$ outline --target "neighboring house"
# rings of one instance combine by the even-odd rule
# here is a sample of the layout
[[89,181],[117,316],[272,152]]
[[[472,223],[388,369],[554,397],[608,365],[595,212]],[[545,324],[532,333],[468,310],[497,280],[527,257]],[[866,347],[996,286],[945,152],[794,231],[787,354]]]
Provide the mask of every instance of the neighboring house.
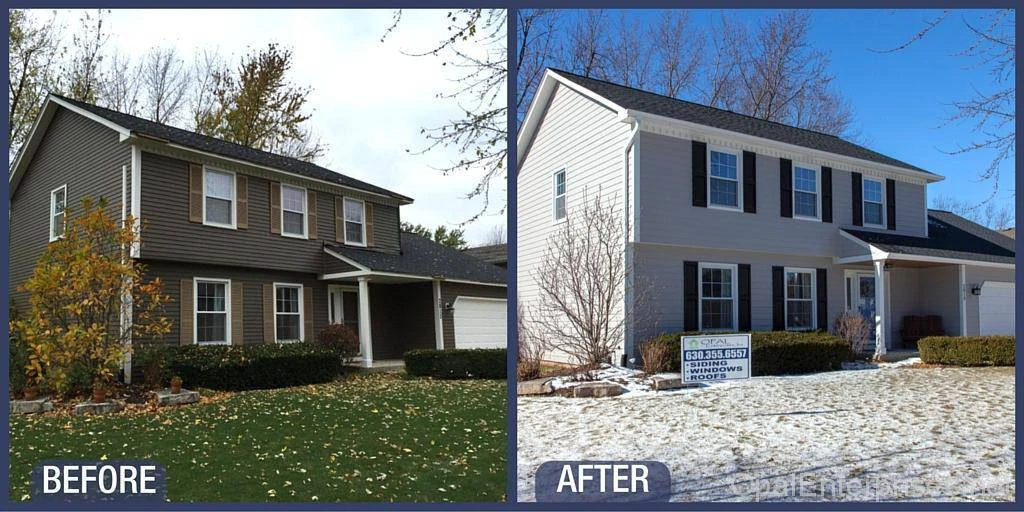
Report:
[[1015,238],[1015,228],[1009,228],[1007,229],[1001,230],[1000,233],[1010,238],[1016,239]]
[[629,228],[622,254],[638,281],[652,284],[648,300],[636,304],[625,286],[626,301],[616,314],[652,319],[629,325],[619,354],[638,358],[637,343],[655,334],[674,331],[827,330],[840,312],[857,310],[875,323],[874,339],[891,349],[905,347],[903,318],[931,315],[947,334],[1014,333],[1014,240],[949,213],[927,210],[927,186],[943,177],[835,137],[555,70],[546,71],[518,136],[518,270],[518,295],[527,309],[539,299],[533,276],[542,263],[549,237],[565,218],[584,210],[583,198],[601,195],[621,213]]
[[160,277],[172,300],[165,310],[174,325],[163,341],[168,344],[247,344],[312,340],[327,324],[344,323],[359,333],[362,364],[400,357],[411,348],[505,347],[505,271],[418,236],[400,233],[400,207],[413,199],[303,161],[257,150],[51,94],[46,101],[32,133],[16,159],[10,180],[10,278],[12,303],[23,308],[28,298],[16,289],[25,281],[48,243],[61,237],[65,207],[76,208],[84,197],[106,198],[111,215],[141,219],[142,243],[132,255],[147,266],[149,278]]
[[463,253],[470,255],[476,258],[500,267],[507,270],[507,244],[496,244],[492,245],[474,247],[463,250]]

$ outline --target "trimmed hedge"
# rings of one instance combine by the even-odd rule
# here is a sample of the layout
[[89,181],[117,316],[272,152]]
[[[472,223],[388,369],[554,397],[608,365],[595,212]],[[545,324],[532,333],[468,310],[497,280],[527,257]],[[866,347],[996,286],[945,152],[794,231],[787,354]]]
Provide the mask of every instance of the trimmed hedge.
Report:
[[961,366],[1015,366],[1015,336],[995,335],[993,336],[935,336],[922,338],[918,342],[918,347],[922,361],[926,363]]
[[[849,347],[844,341],[826,332],[754,331],[751,335],[751,372],[753,376],[795,374],[834,370],[840,369],[842,362],[850,360]],[[665,333],[643,343],[666,343],[670,354],[670,366],[662,370],[679,372],[681,368],[681,336],[709,334],[698,332]]]
[[456,349],[452,350],[418,349],[404,353],[405,370],[409,375],[445,379],[507,379],[507,349]]
[[202,387],[220,390],[243,390],[277,388],[327,382],[336,378],[341,373],[341,362],[336,353],[309,343],[288,343],[280,344],[222,345],[189,345],[173,348],[168,366],[171,376],[180,376],[186,388]]

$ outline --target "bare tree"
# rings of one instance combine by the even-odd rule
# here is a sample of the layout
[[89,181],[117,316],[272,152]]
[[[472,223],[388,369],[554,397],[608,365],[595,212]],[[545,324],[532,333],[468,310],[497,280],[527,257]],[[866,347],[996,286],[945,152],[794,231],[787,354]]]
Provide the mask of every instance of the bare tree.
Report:
[[91,103],[97,103],[101,93],[106,72],[103,67],[104,49],[109,39],[109,35],[105,30],[104,25],[105,17],[110,11],[99,9],[93,14],[87,12],[83,14],[79,20],[80,28],[72,35],[72,52],[63,70],[65,77],[66,89],[65,93],[74,99]]
[[499,224],[494,226],[493,226],[486,236],[483,245],[496,245],[505,244],[507,240],[504,224]]
[[[600,78],[631,87],[642,89],[648,88],[652,79],[652,48],[647,32],[651,28],[642,26],[639,21],[626,15],[623,11],[620,15],[614,37],[607,41],[607,58],[604,66],[601,70]],[[604,27],[605,32],[609,29]]]
[[142,87],[146,94],[146,103],[145,108],[147,117],[155,122],[174,125],[186,103],[186,96],[192,77],[183,60],[178,55],[174,47],[163,47],[157,46],[150,49],[144,58],[141,68],[141,79]]
[[27,137],[47,93],[58,88],[59,75],[57,64],[62,57],[64,50],[60,47],[59,36],[63,29],[58,21],[56,13],[46,20],[40,21],[24,10],[11,9],[9,13],[9,122],[8,130],[9,156],[14,156]]
[[222,87],[222,83],[231,74],[225,59],[215,50],[204,49],[194,53],[191,74],[192,89],[187,96],[187,115],[186,126],[192,130],[197,130],[203,120],[212,115],[218,105],[218,98],[216,92]]
[[1009,205],[998,205],[992,201],[986,201],[982,204],[956,199],[950,195],[946,194],[932,198],[930,207],[934,209],[949,211],[976,223],[994,230],[1007,229],[1015,225],[1015,210]]
[[694,84],[704,51],[705,42],[703,34],[692,27],[688,11],[672,10],[665,10],[654,27],[651,39],[653,47],[651,52],[656,61],[662,63],[654,71],[654,80],[661,93],[671,97],[679,97]]
[[568,30],[569,38],[564,61],[568,64],[567,68],[584,76],[606,76],[605,68],[609,57],[607,48],[608,42],[605,37],[608,26],[607,11],[598,9],[592,9],[581,13],[579,20]]
[[517,120],[522,121],[545,70],[553,60],[552,55],[562,50],[557,35],[561,29],[558,25],[558,10],[530,9],[519,9],[517,13],[517,87],[516,96]]
[[107,72],[108,79],[102,83],[100,95],[107,107],[117,111],[133,115],[140,115],[140,78],[141,68],[128,56],[117,50],[110,56]]

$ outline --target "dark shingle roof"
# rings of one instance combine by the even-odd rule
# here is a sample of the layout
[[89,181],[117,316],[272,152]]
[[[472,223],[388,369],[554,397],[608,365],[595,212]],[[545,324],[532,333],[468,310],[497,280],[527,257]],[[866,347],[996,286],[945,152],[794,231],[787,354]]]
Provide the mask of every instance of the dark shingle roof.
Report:
[[491,283],[506,283],[506,271],[501,268],[437,243],[425,237],[407,232],[401,232],[401,253],[392,253],[343,245],[325,244],[328,248],[374,271]]
[[283,156],[167,125],[53,94],[57,98],[123,127],[133,132],[165,140],[185,147],[276,169],[352,188],[383,195],[404,201],[413,201],[409,197],[344,175],[317,165],[297,159]]
[[556,73],[627,109],[653,114],[786,143],[935,175],[918,167],[844,140],[836,136],[752,117],[734,112],[674,98],[579,75],[556,69],[551,69]]
[[507,263],[507,244],[492,245],[468,248],[462,252],[489,263],[494,264],[503,264]]
[[869,244],[891,253],[1002,263],[1015,263],[1014,240],[949,212],[936,210],[928,210],[928,219],[929,225],[927,238],[846,228],[846,232]]

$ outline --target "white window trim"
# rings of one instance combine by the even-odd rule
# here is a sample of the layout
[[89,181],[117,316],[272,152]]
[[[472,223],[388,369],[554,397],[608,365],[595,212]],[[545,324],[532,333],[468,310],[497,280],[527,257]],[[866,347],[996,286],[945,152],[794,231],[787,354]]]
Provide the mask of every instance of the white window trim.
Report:
[[[338,291],[343,292],[352,292],[356,293],[358,298],[358,286],[346,285],[328,285],[328,292]],[[345,319],[344,310],[344,305],[342,304],[340,309],[340,322],[336,321],[339,319],[335,319],[334,325],[339,323],[344,324]],[[333,311],[331,311],[331,303],[328,297],[327,306],[328,313],[327,317],[330,323],[331,316],[333,316]]]
[[[795,162],[792,163],[791,183],[791,203],[793,206],[793,218],[803,220],[816,221],[820,222],[822,213],[821,176],[821,166],[817,166]],[[798,191],[796,187],[796,180],[797,174],[796,170],[798,167],[816,172],[815,173],[815,193],[816,207],[815,205],[816,216],[801,215],[796,213],[796,194]]]
[[[885,228],[887,224],[886,184],[884,179],[871,178],[867,177],[862,177],[862,222],[863,226],[867,226]],[[868,181],[879,183],[881,194],[881,223],[878,224],[867,222],[866,217],[866,210],[865,206],[869,202],[866,197],[866,185]],[[869,201],[873,203],[874,201]]]
[[[808,332],[818,330],[817,319],[817,291],[816,289],[817,273],[816,269],[811,268],[791,267],[784,267],[784,274],[783,282],[784,292],[783,296],[784,306],[784,329],[788,331],[803,331]],[[788,296],[788,275],[792,273],[801,273],[810,274],[811,294],[810,298],[811,306],[811,328],[790,328],[788,324],[789,319],[788,312],[789,301],[794,300],[804,300],[802,299],[790,299]]]
[[[697,281],[698,291],[698,330],[702,332],[727,332],[738,331],[738,264],[698,262],[698,269]],[[732,283],[731,297],[733,305],[732,312],[732,320],[733,328],[727,329],[704,329],[703,324],[703,302],[704,298],[703,291],[703,269],[728,269],[732,271],[731,281]]]
[[[279,200],[281,205],[280,212],[281,232],[282,236],[301,239],[308,239],[309,206],[308,201],[308,190],[304,187],[282,183],[279,192],[280,195]],[[295,190],[302,190],[303,211],[301,212],[303,216],[302,227],[302,234],[287,233],[285,229],[284,218],[285,210],[283,198],[284,198],[284,188],[289,188]],[[290,212],[294,212],[294,210],[287,210]]]
[[[211,167],[203,165],[203,187],[202,210],[203,225],[227,229],[237,229],[237,176],[235,172],[218,168]],[[206,180],[206,176],[209,171],[231,175],[232,196],[231,203],[231,223],[223,223],[208,221],[206,214],[207,193]]]
[[[559,224],[567,221],[568,217],[568,206],[567,197],[568,187],[567,170],[562,168],[552,174],[552,193],[551,214],[553,224]],[[565,198],[565,215],[561,218],[557,218],[557,199],[560,197]],[[559,173],[564,175],[563,180],[565,184],[564,190],[561,195],[557,195],[557,182]]]
[[[743,194],[743,165],[742,152],[721,147],[710,147],[709,145],[706,158],[706,168],[707,178],[706,188],[707,208],[714,209],[743,212],[744,199]],[[737,163],[737,206],[713,204],[711,200],[711,183],[712,179],[728,180],[727,178],[713,177],[711,170],[711,156],[712,152],[728,154],[735,156]]]
[[[362,247],[366,247],[367,243],[366,230],[366,206],[365,201],[359,199],[344,197],[342,203],[342,210],[344,238],[344,242],[346,245],[350,245]],[[360,243],[350,241],[348,235],[348,227],[347,210],[346,206],[349,201],[361,203],[362,209],[362,219],[361,224],[362,242]]]
[[[295,283],[273,282],[274,295],[273,299],[274,303],[274,337],[275,343],[290,343],[299,342],[305,339],[304,326],[304,286],[299,283]],[[277,318],[279,314],[277,299],[277,290],[284,287],[298,289],[298,306],[299,328],[299,338],[296,340],[279,340],[277,330]]]
[[[49,226],[48,237],[50,243],[61,239],[66,235],[67,223],[67,206],[68,202],[67,189],[67,183],[54,189],[50,193],[49,222]],[[55,236],[54,232],[55,226],[54,220],[55,214],[55,194],[60,191],[62,191],[64,196],[64,209],[63,213],[64,221],[64,228],[61,234]]]
[[[231,325],[231,279],[194,277],[193,282],[193,343],[199,345],[230,345],[232,340]],[[225,341],[208,341],[200,342],[198,339],[198,316],[200,312],[198,309],[198,285],[200,282],[221,283],[225,285]]]

